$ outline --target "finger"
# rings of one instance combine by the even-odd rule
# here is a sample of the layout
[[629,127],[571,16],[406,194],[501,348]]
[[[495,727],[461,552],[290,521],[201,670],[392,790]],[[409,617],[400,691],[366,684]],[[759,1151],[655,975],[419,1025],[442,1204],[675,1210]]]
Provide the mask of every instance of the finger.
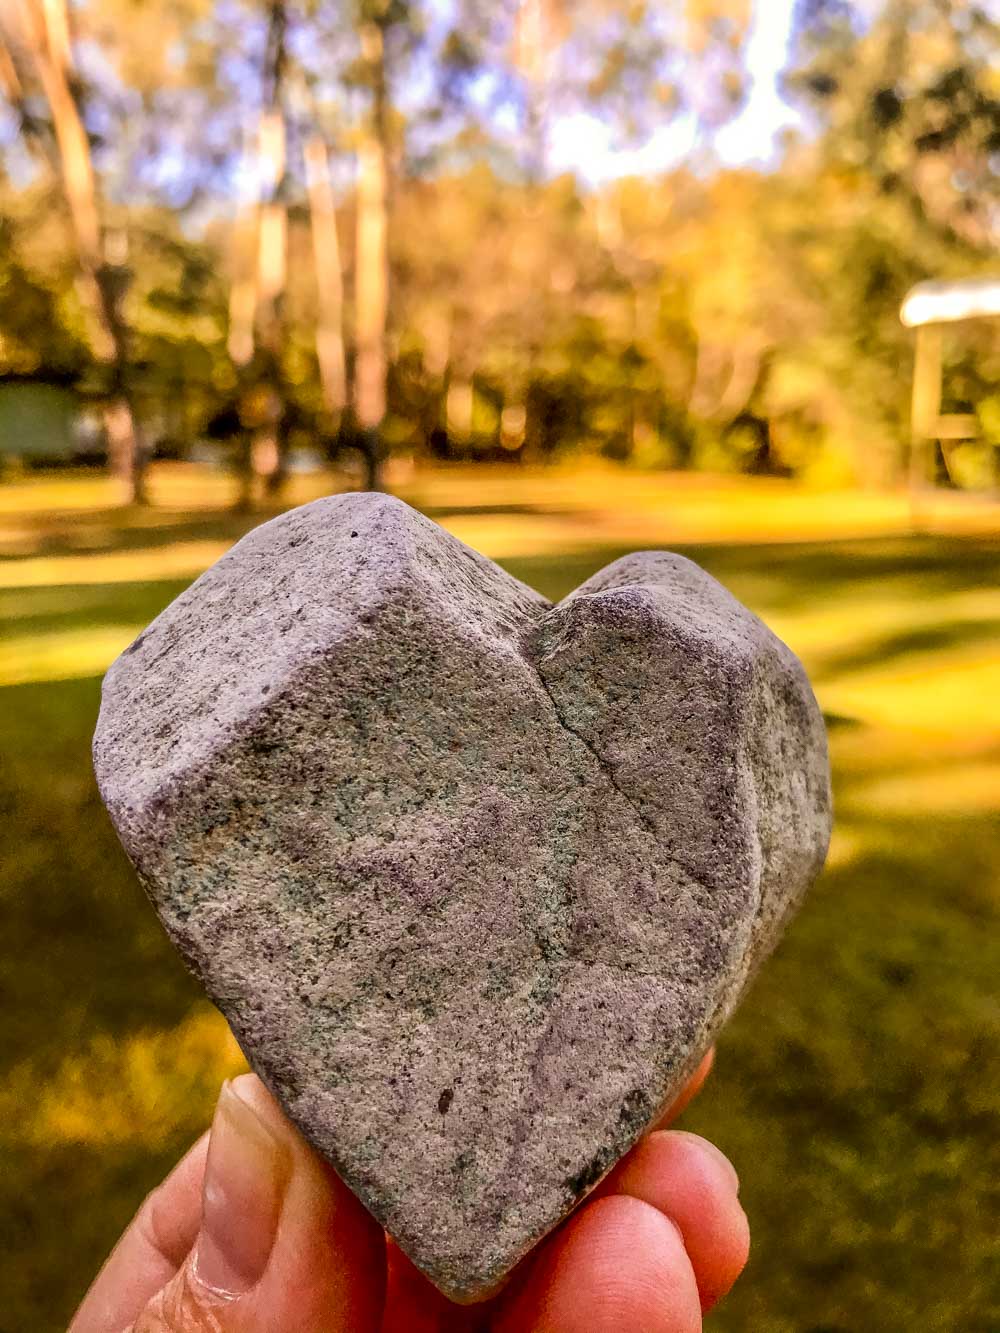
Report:
[[678,1096],[660,1119],[654,1125],[653,1129],[665,1129],[675,1121],[701,1090],[713,1068],[715,1059],[715,1048],[711,1046]]
[[702,1326],[698,1286],[679,1230],[663,1213],[635,1197],[615,1196],[588,1202],[543,1246],[529,1268],[523,1281],[500,1297],[494,1326],[498,1333],[619,1333],[698,1333]]
[[135,1321],[132,1333],[185,1333],[210,1327],[214,1333],[252,1333],[279,1328],[284,1333],[376,1333],[381,1317],[384,1281],[384,1239],[380,1228],[331,1169],[324,1164],[290,1124],[257,1078],[247,1074],[224,1086],[214,1118],[204,1174],[201,1225],[192,1251],[175,1277],[157,1293]]
[[103,1333],[107,1330],[118,1330],[130,1325],[152,1296],[175,1275],[194,1243],[200,1222],[202,1184],[209,1137],[205,1132],[162,1183],[150,1193],[104,1265],[70,1325],[69,1333]]
[[443,1333],[475,1333],[488,1325],[488,1310],[486,1305],[459,1307],[448,1300],[415,1266],[391,1239],[387,1244],[387,1280],[384,1312],[381,1333]]
[[671,1218],[679,1228],[697,1280],[703,1309],[708,1310],[730,1290],[746,1263],[749,1251],[749,1229],[746,1215],[737,1197],[738,1181],[734,1168],[715,1146],[696,1135],[680,1131],[656,1132],[641,1142],[599,1187],[597,1195],[628,1195],[642,1200]]

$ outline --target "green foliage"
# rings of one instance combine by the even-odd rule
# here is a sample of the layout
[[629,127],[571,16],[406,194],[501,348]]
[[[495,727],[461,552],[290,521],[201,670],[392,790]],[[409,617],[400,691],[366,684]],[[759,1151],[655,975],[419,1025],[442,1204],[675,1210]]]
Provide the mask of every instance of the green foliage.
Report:
[[1000,183],[996,156],[1000,149],[1000,77],[996,55],[1000,49],[1000,19],[994,5],[954,0],[885,0],[869,18],[870,7],[833,0],[799,0],[798,34],[803,60],[791,81],[812,101],[827,132],[825,142],[828,153],[843,162],[862,169],[882,193],[900,197],[922,224],[982,250],[995,242]]
[[[73,272],[59,243],[53,251],[51,229],[43,225],[41,237],[37,227],[52,201],[32,191],[16,197],[6,190],[7,199],[0,203],[0,374],[73,374],[80,371],[87,357],[78,334],[67,319],[64,307]],[[33,245],[23,243],[28,230],[34,235]]]

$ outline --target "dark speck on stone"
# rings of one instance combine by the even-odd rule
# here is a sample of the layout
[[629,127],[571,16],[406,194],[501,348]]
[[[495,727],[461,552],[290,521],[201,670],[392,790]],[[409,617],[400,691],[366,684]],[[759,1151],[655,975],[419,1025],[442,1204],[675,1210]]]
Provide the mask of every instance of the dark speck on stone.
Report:
[[[480,1299],[592,1189],[670,1104],[736,1006],[823,863],[830,829],[829,774],[823,721],[803,670],[792,652],[706,572],[677,554],[644,551],[616,560],[555,606],[402,502],[379,492],[324,498],[255,528],[171,604],[107,673],[94,746],[97,781],[123,843],[177,946],[224,1013],[249,1061],[299,1128],[429,1279],[453,1301]],[[459,1088],[461,1114],[447,1114]]]

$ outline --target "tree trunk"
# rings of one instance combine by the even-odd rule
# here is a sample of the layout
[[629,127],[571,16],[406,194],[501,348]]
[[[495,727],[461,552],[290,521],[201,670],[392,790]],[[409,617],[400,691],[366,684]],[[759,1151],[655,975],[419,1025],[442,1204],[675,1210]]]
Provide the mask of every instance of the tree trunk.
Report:
[[387,92],[383,32],[376,23],[366,22],[361,29],[361,46],[371,88],[371,108],[363,121],[358,156],[356,266],[355,279],[356,359],[354,381],[355,418],[368,469],[367,488],[378,490],[380,465],[383,449],[382,430],[386,412],[387,391],[388,245],[388,139]]
[[279,495],[286,479],[289,438],[287,401],[281,365],[286,333],[285,316],[288,217],[283,188],[286,169],[286,130],[283,98],[286,58],[286,12],[281,0],[271,5],[264,77],[266,106],[256,130],[257,199],[234,226],[235,264],[230,287],[228,350],[236,370],[241,414],[247,411],[247,401],[259,387],[252,372],[257,357],[273,392],[276,407],[271,448],[266,446],[257,432],[261,424],[254,411],[237,441],[236,469],[240,486],[234,508],[240,513],[252,510],[257,490],[273,497]]
[[145,468],[137,466],[138,458],[143,451],[136,419],[130,401],[123,392],[111,398],[105,406],[103,414],[110,469],[120,482],[125,504],[148,504],[148,494],[145,487]]
[[[265,477],[265,491],[273,497],[280,495],[288,475],[288,457],[290,441],[289,412],[282,362],[286,333],[284,316],[287,278],[287,208],[282,200],[272,200],[264,205],[261,212],[259,238],[259,330],[260,344],[274,396],[275,410],[274,435],[275,458]],[[282,120],[282,146],[284,141]]]
[[306,143],[304,149],[317,294],[316,348],[324,400],[331,437],[338,436],[346,403],[346,364],[343,330],[343,283],[335,205],[331,184],[327,146],[321,135],[313,134]]
[[[246,383],[248,368],[253,358],[255,343],[254,328],[257,303],[257,250],[258,210],[256,205],[235,221],[233,236],[234,265],[230,280],[227,350],[236,372],[237,387],[234,411],[242,416],[241,390]],[[252,511],[254,503],[254,469],[251,431],[245,426],[234,438],[235,456],[234,466],[238,487],[234,508],[239,514]]]
[[252,512],[254,505],[254,473],[253,440],[249,431],[244,430],[236,437],[235,444],[236,449],[235,470],[238,481],[238,494],[233,506],[234,511],[239,514]]
[[257,297],[258,206],[254,205],[235,221],[233,229],[233,268],[230,279],[229,318],[227,350],[240,378],[254,357],[254,331]]
[[519,0],[515,25],[515,62],[525,81],[524,117],[522,123],[525,174],[529,185],[536,188],[545,177],[547,150],[549,74],[551,54],[556,38],[557,18],[559,7],[550,0]]
[[265,491],[272,497],[280,495],[286,481],[290,437],[287,393],[282,364],[287,332],[285,313],[287,293],[288,243],[288,213],[284,190],[287,164],[287,139],[284,98],[287,57],[287,17],[284,0],[273,0],[270,10],[267,75],[269,82],[268,109],[261,118],[259,138],[259,166],[261,174],[261,203],[258,228],[257,319],[259,343],[276,405],[273,436],[276,454],[264,480]]

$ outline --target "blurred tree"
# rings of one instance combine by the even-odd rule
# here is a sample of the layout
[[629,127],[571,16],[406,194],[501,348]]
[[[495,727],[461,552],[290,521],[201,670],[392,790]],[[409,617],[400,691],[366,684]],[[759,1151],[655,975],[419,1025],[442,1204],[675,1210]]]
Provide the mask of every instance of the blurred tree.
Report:
[[303,147],[317,292],[316,349],[325,407],[331,436],[339,436],[347,403],[347,377],[344,332],[344,302],[343,279],[335,197],[332,189],[329,148],[323,134],[315,127],[309,134]]
[[901,195],[922,225],[948,233],[975,249],[996,249],[1000,237],[1000,14],[994,4],[955,0],[886,0],[871,17],[869,7],[838,0],[799,0],[795,20],[800,63],[789,82],[810,100],[826,133],[824,141],[829,156],[872,175],[882,193]]
[[48,190],[38,199],[35,192],[22,192],[16,197],[8,188],[0,194],[0,374],[27,376],[37,373],[78,378],[84,370],[88,349],[64,316],[60,297],[72,278],[57,249],[53,252],[52,237],[45,235],[44,226],[35,228],[36,245],[41,245],[44,262],[40,264],[24,253],[19,233],[47,207]]
[[[253,473],[261,475],[266,492],[276,496],[283,487],[287,471],[292,415],[285,382],[284,361],[287,339],[288,225],[288,128],[287,124],[288,16],[285,0],[268,0],[265,11],[266,29],[261,74],[260,112],[255,157],[256,207],[244,225],[248,241],[243,258],[244,270],[234,278],[229,347],[241,377],[241,491],[237,507],[246,508],[252,503]],[[246,374],[256,351],[253,380]]]
[[[301,128],[303,177],[310,216],[317,294],[315,341],[328,429],[341,445],[354,445],[362,454],[365,465],[364,486],[377,489],[386,448],[384,433],[388,397],[390,294],[390,229],[394,164],[401,158],[406,125],[393,105],[394,81],[419,42],[425,17],[419,7],[404,0],[357,0],[348,8],[315,0],[297,13],[311,39],[311,54],[299,71],[302,107],[309,124]],[[353,338],[353,373],[349,377],[344,335],[343,275],[330,164],[331,140],[350,150],[354,165]],[[321,127],[332,103],[342,125],[349,121],[349,134],[326,135]]]
[[[334,455],[361,449],[364,485],[377,486],[388,451],[425,450],[437,458],[547,458],[564,449],[588,450],[640,464],[805,472],[884,483],[899,472],[906,431],[909,340],[897,317],[904,291],[921,277],[985,271],[995,260],[998,221],[996,19],[988,5],[945,0],[800,0],[788,83],[809,119],[771,170],[723,170],[714,156],[715,132],[744,102],[750,0],[644,0],[640,3],[455,0],[144,0],[141,23],[133,0],[10,0],[0,48],[0,287],[12,300],[0,313],[0,373],[79,366],[88,356],[161,452],[184,452],[202,433],[238,445],[244,490],[281,487],[293,445],[313,439]],[[599,135],[602,147],[643,144],[669,124],[687,147],[680,165],[650,178],[586,183],[555,171],[568,135]],[[1000,351],[984,332],[951,355],[952,394],[989,420]],[[68,202],[71,230],[50,207],[57,194]]]
[[[564,306],[578,296],[572,246],[560,248],[555,265],[544,244],[542,185],[551,175],[550,134],[555,121],[610,128],[615,139],[622,144],[643,141],[669,122],[684,118],[693,129],[692,140],[700,144],[700,132],[715,127],[738,108],[742,95],[741,57],[751,10],[749,0],[688,0],[684,3],[647,3],[625,6],[598,0],[570,6],[559,0],[518,0],[507,39],[478,47],[480,67],[509,66],[497,79],[504,96],[513,100],[519,137],[513,155],[524,183],[522,241],[509,262],[518,269],[519,319],[521,385],[511,387],[510,418],[524,418],[523,438],[529,455],[550,430],[534,420],[533,408],[550,413],[553,386],[543,369],[545,330],[552,327],[554,303]],[[596,259],[625,313],[617,364],[626,378],[622,406],[629,421],[608,448],[618,457],[629,456],[635,441],[640,366],[646,363],[637,343],[640,324],[648,329],[655,317],[647,294],[656,290],[657,263],[630,255],[624,230],[615,215],[619,193],[606,188],[594,210],[576,200],[576,229],[593,221],[605,255]],[[463,401],[467,398],[461,380],[455,384]]]
[[387,39],[410,17],[407,6],[392,0],[360,0],[357,17],[360,54],[355,76],[367,99],[358,124],[356,207],[355,308],[356,359],[354,381],[354,416],[367,463],[366,488],[375,490],[379,485],[379,468],[384,448],[383,435],[387,398],[389,287],[390,129],[389,78],[387,63]]
[[[79,288],[89,316],[91,345],[97,360],[108,369],[105,423],[111,456],[128,502],[145,502],[144,476],[147,456],[131,385],[129,334],[123,305],[130,280],[127,231],[105,224],[86,120],[87,85],[81,80],[76,64],[71,13],[66,0],[12,0],[0,17],[0,40],[5,51],[0,70],[7,99],[17,113],[27,140],[37,149],[39,158],[59,175],[71,220],[79,264]],[[43,120],[34,108],[44,105],[48,116]]]
[[[795,17],[795,43],[789,87],[811,110],[819,132],[817,169],[848,194],[849,225],[831,234],[830,245],[842,253],[841,279],[830,293],[825,313],[840,349],[842,400],[857,386],[883,434],[881,475],[901,476],[907,447],[905,380],[898,368],[910,361],[909,339],[898,323],[899,302],[911,284],[923,278],[969,275],[995,266],[1000,227],[1000,18],[994,6],[962,0],[887,0],[875,7],[838,0],[800,0]],[[990,361],[975,362],[967,352],[955,369],[974,397],[986,392]]]

